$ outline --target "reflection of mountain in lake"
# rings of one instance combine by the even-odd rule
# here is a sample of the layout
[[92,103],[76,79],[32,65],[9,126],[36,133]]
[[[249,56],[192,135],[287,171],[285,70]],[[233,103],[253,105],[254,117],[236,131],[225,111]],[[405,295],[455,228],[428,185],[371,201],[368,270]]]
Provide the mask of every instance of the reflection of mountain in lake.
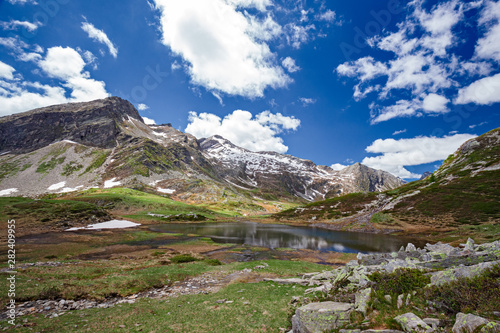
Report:
[[153,227],[155,231],[202,235],[220,243],[233,243],[272,248],[287,248],[342,252],[387,252],[396,251],[402,246],[406,246],[407,241],[387,235],[332,231],[326,229],[269,224],[263,224],[247,222],[243,223],[212,223],[190,224],[167,224]]

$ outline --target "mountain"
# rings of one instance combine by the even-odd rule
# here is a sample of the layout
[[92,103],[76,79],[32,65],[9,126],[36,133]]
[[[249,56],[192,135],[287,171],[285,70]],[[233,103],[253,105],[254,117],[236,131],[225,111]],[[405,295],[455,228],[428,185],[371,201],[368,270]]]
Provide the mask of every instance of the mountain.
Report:
[[276,214],[275,218],[281,220],[307,220],[322,224],[333,229],[370,231],[375,232],[400,231],[404,233],[444,237],[451,232],[465,236],[471,235],[484,237],[484,241],[500,238],[500,127],[466,142],[443,162],[442,166],[430,176],[424,179],[409,183],[397,188],[379,193],[353,194],[316,202]]
[[273,152],[253,152],[236,146],[227,140],[219,136],[214,136],[207,139],[200,140],[200,145],[205,157],[211,162],[218,174],[227,182],[239,188],[247,190],[259,189],[265,193],[285,193],[311,201],[320,198],[332,197],[345,193],[372,191],[379,191],[394,188],[401,185],[402,181],[388,173],[357,164],[338,172],[326,166],[318,166],[311,161]]
[[57,105],[0,118],[0,196],[11,195],[34,196],[49,193],[63,193],[92,188],[107,188],[115,186],[125,186],[167,194],[177,200],[197,204],[224,203],[231,205],[252,206],[255,200],[264,199],[311,200],[328,198],[342,194],[363,191],[378,191],[393,188],[402,184],[401,180],[385,172],[374,170],[358,164],[339,172],[325,166],[318,166],[311,161],[272,152],[254,152],[238,147],[220,136],[198,140],[193,136],[174,129],[170,124],[149,126],[145,124],[136,109],[128,102],[116,97],[89,102]]

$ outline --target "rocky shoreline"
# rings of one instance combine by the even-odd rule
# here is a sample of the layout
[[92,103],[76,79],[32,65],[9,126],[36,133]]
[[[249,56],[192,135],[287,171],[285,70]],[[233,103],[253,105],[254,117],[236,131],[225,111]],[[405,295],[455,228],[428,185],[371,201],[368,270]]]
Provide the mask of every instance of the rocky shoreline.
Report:
[[[378,254],[358,254],[357,260],[353,260],[343,267],[333,270],[315,274],[306,274],[302,278],[286,279],[269,279],[277,283],[294,283],[310,286],[306,294],[318,292],[326,294],[342,285],[340,289],[343,293],[352,296],[353,302],[319,302],[306,304],[297,309],[292,319],[293,328],[290,333],[315,333],[336,331],[345,333],[370,332],[403,332],[398,330],[375,330],[364,327],[352,329],[342,329],[350,323],[351,314],[356,312],[369,319],[373,300],[372,283],[368,276],[376,271],[390,273],[401,268],[417,269],[426,272],[430,277],[430,286],[439,286],[463,278],[472,278],[479,275],[487,269],[500,264],[500,241],[478,245],[470,238],[466,243],[457,248],[447,244],[438,243],[433,245],[428,244],[421,250],[410,243],[406,248],[401,248],[398,252]],[[478,332],[500,332],[500,303],[491,314],[491,318],[484,318],[471,314],[458,313],[452,328],[437,318],[420,318],[411,312],[393,318],[405,332],[451,332],[457,333],[474,332],[479,328]],[[412,298],[418,293],[414,291],[411,293],[398,295],[396,303],[398,309],[412,306]],[[436,312],[440,305],[428,299],[427,304],[429,312]],[[392,302],[391,296],[386,294],[385,298],[388,303]],[[370,321],[364,320],[365,325]]]

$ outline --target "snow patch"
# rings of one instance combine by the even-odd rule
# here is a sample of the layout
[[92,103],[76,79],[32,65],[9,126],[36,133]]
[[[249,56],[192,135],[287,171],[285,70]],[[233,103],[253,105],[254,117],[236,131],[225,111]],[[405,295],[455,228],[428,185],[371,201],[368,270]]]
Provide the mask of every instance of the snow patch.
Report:
[[109,229],[117,229],[135,227],[140,225],[140,224],[124,220],[111,220],[111,221],[100,223],[88,225],[87,227],[76,227],[68,229],[65,231],[87,230]]
[[72,144],[79,144],[75,142],[70,140],[64,140],[61,142],[64,142]]
[[18,189],[16,188],[9,188],[11,189],[0,190],[0,196],[8,196],[12,194],[13,193],[18,192]]
[[63,188],[66,184],[66,183],[64,180],[63,182],[57,183],[52,185],[47,188],[47,190],[52,191],[58,190]]
[[157,191],[163,193],[172,194],[177,190],[169,189],[157,188]]
[[58,192],[61,193],[65,193],[77,191],[84,186],[82,185],[76,187],[75,188],[65,187],[60,191]]
[[104,188],[112,188],[112,187],[121,185],[121,183],[120,181],[116,181],[115,182],[116,178],[116,177],[109,180],[105,181],[104,186]]

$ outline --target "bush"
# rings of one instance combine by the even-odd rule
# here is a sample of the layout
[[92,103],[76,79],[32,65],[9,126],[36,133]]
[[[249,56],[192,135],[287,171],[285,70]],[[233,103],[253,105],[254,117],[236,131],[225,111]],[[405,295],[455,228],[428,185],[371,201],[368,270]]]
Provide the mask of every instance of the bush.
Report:
[[182,255],[177,255],[171,258],[170,259],[171,262],[176,263],[184,263],[196,261],[199,260],[188,254],[180,254]]
[[434,286],[425,289],[424,295],[427,300],[431,301],[442,310],[454,315],[459,312],[469,313],[467,312],[481,312],[498,311],[498,306],[500,303],[500,265],[495,265],[478,276],[471,279],[467,278],[461,278],[450,283],[438,286]]
[[222,265],[222,261],[221,263],[218,259],[205,259],[204,262],[211,266],[218,266]]
[[369,277],[371,281],[376,282],[373,288],[378,297],[382,297],[385,295],[397,296],[401,294],[405,294],[417,289],[425,287],[426,285],[430,283],[430,276],[427,276],[423,271],[416,269],[400,268],[391,273],[381,272],[374,272]]

